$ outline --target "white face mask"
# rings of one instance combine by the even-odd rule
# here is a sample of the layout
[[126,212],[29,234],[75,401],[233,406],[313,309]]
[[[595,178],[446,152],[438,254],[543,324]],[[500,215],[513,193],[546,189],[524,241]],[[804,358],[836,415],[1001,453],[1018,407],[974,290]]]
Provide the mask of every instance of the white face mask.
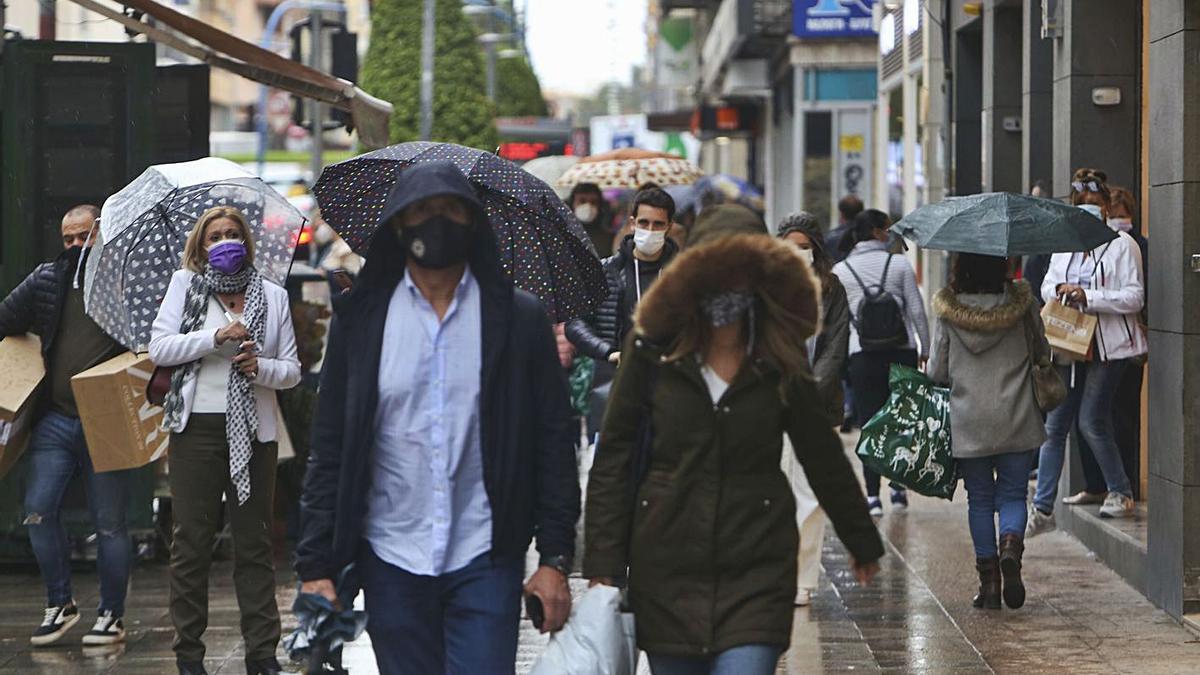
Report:
[[1107,222],[1110,228],[1114,230],[1127,232],[1131,231],[1133,226],[1131,218],[1109,218]]
[[797,248],[798,252],[801,258],[811,267],[814,262],[814,254],[812,249]]
[[638,228],[634,228],[634,241],[637,251],[645,255],[653,256],[659,253],[665,245],[666,235],[665,231],[657,232],[646,229]]
[[576,218],[583,223],[590,223],[598,216],[598,210],[595,204],[589,203],[584,203],[577,206],[574,211]]
[[1103,220],[1104,216],[1100,206],[1093,204],[1081,204],[1076,207],[1087,212],[1097,218]]

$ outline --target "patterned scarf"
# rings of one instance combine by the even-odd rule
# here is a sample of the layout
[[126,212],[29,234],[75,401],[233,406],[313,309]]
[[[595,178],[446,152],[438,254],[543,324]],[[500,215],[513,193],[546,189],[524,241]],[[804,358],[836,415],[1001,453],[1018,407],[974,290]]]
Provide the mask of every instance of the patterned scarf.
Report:
[[[193,276],[186,298],[180,333],[187,334],[204,328],[210,297],[213,293],[230,294],[245,291],[245,306],[242,321],[260,350],[264,341],[266,305],[262,278],[253,266],[247,265],[236,274],[227,275],[208,267],[205,273]],[[258,419],[252,381],[231,362],[229,376],[226,419],[227,437],[230,454],[230,476],[237,490],[239,505],[245,503],[250,495],[250,479],[249,464],[252,452],[252,444],[257,437]],[[172,428],[180,421],[183,408],[182,388],[185,380],[198,374],[200,364],[199,360],[177,367],[172,376],[171,387],[164,403],[165,412],[162,427],[165,431]]]

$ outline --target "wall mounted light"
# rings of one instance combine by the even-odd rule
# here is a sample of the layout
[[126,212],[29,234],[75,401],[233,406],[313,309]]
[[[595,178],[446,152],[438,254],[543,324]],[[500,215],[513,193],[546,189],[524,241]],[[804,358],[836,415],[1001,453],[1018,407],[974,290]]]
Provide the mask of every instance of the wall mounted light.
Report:
[[1092,89],[1092,100],[1094,105],[1102,107],[1107,107],[1119,105],[1122,99],[1120,87],[1097,87]]

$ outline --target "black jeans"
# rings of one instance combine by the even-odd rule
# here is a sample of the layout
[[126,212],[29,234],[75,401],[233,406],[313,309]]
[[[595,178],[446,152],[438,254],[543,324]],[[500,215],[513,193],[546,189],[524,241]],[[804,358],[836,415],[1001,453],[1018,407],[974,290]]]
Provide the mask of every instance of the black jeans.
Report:
[[[895,363],[916,368],[918,364],[918,354],[913,348],[864,352],[859,352],[849,357],[849,379],[854,392],[854,411],[857,424],[862,428],[886,403],[890,394],[888,379],[890,366]],[[881,479],[880,475],[864,465],[863,472],[868,497],[877,497],[880,491]],[[903,490],[903,486],[893,485],[893,488]]]
[[221,414],[192,414],[184,432],[171,436],[169,481],[172,497],[174,524],[171,552],[169,613],[176,632],[173,648],[179,660],[193,662],[204,659],[205,646],[201,639],[207,627],[209,575],[214,542],[221,516],[223,494],[228,502],[234,548],[234,582],[247,658],[264,659],[274,656],[282,632],[276,597],[271,534],[277,443],[254,443],[250,463],[251,495],[244,505],[237,504],[237,491],[230,478],[225,416]]

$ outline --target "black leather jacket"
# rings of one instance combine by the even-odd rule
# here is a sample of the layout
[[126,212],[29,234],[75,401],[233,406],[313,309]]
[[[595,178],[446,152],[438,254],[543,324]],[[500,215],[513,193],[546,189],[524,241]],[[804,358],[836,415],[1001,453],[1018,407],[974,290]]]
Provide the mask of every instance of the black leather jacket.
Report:
[[[601,262],[607,281],[608,294],[605,299],[590,315],[567,322],[565,329],[566,338],[583,354],[603,362],[615,351],[619,351],[624,338],[632,324],[632,312],[623,312],[625,294],[634,287],[632,258],[633,254],[633,236],[627,236],[616,254]],[[678,246],[668,237],[660,264],[665,268],[678,253]]]
[[56,338],[64,299],[68,286],[71,282],[71,265],[65,252],[54,260],[38,265],[0,304],[0,336],[19,335],[32,332],[40,337],[44,359],[49,354]]

